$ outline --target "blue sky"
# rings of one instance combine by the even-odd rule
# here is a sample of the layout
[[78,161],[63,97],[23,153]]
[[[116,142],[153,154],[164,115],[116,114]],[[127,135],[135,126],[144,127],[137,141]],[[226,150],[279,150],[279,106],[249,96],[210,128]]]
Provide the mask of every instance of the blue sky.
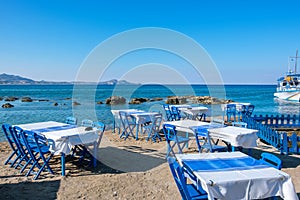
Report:
[[[71,81],[76,79],[80,68],[92,50],[108,39],[125,31],[146,27],[155,27],[167,29],[183,34],[197,42],[210,55],[226,84],[242,83],[247,84],[275,84],[277,77],[287,72],[288,56],[294,56],[296,51],[300,46],[300,1],[246,1],[208,1],[197,0],[191,1],[160,1],[156,0],[132,1],[78,1],[74,0],[62,1],[57,0],[41,1],[11,1],[0,1],[0,73],[5,73],[19,75],[37,80],[60,81]],[[101,74],[100,80],[107,80],[115,78],[126,78],[130,81],[137,82],[148,82],[152,77],[161,77],[161,82],[176,83],[177,78],[165,77],[159,71],[155,74],[135,70],[142,66],[148,69],[157,69],[157,66],[165,66],[180,74],[191,83],[203,83],[203,78],[196,73],[191,65],[179,56],[171,53],[155,49],[142,49],[121,56],[110,65],[104,74]],[[138,71],[138,74],[128,73],[133,71]],[[114,48],[119,48],[117,44]],[[154,67],[150,64],[155,63]],[[165,80],[169,78],[169,82]]]

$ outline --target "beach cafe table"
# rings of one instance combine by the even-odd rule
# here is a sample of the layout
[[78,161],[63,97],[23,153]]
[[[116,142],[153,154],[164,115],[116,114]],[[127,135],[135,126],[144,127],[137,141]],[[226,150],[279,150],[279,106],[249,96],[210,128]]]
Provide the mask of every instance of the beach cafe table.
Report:
[[141,124],[148,123],[146,122],[151,122],[152,116],[157,115],[155,114],[160,114],[156,112],[136,112],[134,113],[130,113],[131,116],[135,118],[136,128],[136,140],[138,140],[138,134]]
[[70,153],[73,146],[83,144],[89,144],[93,143],[94,145],[93,154],[94,152],[94,167],[96,167],[97,147],[98,134],[96,128],[87,131],[85,127],[79,127],[75,125],[71,125],[69,124],[52,121],[47,121],[45,122],[32,123],[26,124],[14,125],[26,130],[32,131],[44,135],[47,139],[51,139],[55,142],[55,146],[51,147],[50,151],[57,155],[61,154],[61,160],[62,176],[66,175],[65,174],[65,155]]
[[[119,116],[119,112],[121,111],[125,112],[132,117],[133,117],[136,125],[136,140],[138,140],[138,135],[141,125],[147,122],[151,122],[151,120],[152,116],[158,114],[157,112],[146,112],[142,110],[132,109],[124,109],[122,110],[111,110],[111,111],[113,114],[115,119]],[[117,119],[121,120],[120,118]]]
[[[218,153],[192,154],[177,154],[175,155],[178,161],[183,168],[193,174],[197,178],[193,182],[199,190],[204,189],[208,194],[208,200],[219,199],[261,199],[275,196],[279,196],[284,199],[289,200],[297,200],[298,198],[290,176],[284,172],[269,166],[247,155],[240,152],[220,152]],[[184,173],[188,176],[189,173]]]
[[211,137],[216,139],[220,139],[227,143],[231,144],[233,152],[235,147],[252,148],[257,146],[257,141],[258,137],[256,133],[258,132],[258,130],[239,127],[231,126],[226,126],[218,128],[209,128],[211,124],[207,122],[203,122],[194,120],[180,120],[182,121],[177,121],[165,122],[165,124],[170,124],[176,126],[176,129],[183,132],[195,134],[196,133],[194,131],[198,128],[207,128],[208,131]]
[[114,132],[117,125],[120,130],[121,125],[120,122],[121,124],[120,119],[121,121],[119,114],[120,111],[127,112],[125,113],[136,112],[144,112],[144,111],[136,109],[123,109],[119,110],[111,110],[111,112],[113,116],[114,119],[113,124],[113,132]]

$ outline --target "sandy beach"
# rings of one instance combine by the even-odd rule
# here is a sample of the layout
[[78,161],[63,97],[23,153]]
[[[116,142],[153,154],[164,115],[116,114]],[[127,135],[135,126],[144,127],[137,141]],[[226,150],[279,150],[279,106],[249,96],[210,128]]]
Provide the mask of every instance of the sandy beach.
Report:
[[[87,162],[79,163],[77,158],[66,157],[66,177],[60,176],[60,156],[55,156],[51,162],[51,166],[55,173],[54,176],[47,172],[43,172],[38,181],[33,181],[32,176],[26,177],[17,170],[3,164],[10,152],[9,145],[5,142],[0,143],[0,160],[1,164],[0,171],[0,189],[1,199],[181,199],[165,158],[166,145],[164,141],[155,143],[146,141],[143,137],[137,141],[130,138],[125,141],[119,138],[117,134],[110,131],[106,131],[98,151],[98,163],[96,168],[89,167]],[[276,149],[262,143],[259,143],[258,147],[252,150],[253,157],[258,158],[260,154],[264,151],[272,152],[277,154],[283,162],[283,166],[282,170],[291,176],[298,196],[300,196],[300,155],[279,155]],[[192,140],[190,147],[186,152],[191,153],[196,153],[195,144]]]

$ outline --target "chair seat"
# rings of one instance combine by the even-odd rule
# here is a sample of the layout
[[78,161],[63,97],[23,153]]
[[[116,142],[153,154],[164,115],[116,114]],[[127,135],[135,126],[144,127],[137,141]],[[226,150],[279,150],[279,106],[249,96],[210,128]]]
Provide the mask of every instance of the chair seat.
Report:
[[197,199],[201,200],[201,199],[205,200],[203,199],[208,199],[208,198],[207,194],[202,194],[197,190],[193,184],[188,184],[186,185],[189,192],[190,198],[193,200],[197,200]]

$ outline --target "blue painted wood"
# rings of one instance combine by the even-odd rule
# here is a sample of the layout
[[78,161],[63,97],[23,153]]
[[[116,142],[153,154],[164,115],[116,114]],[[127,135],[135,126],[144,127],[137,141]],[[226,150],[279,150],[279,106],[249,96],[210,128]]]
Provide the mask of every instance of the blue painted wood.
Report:
[[247,117],[243,118],[243,122],[247,123],[247,128],[256,129],[258,130],[257,136],[271,145],[280,150],[281,154],[298,153],[300,152],[299,148],[298,143],[300,143],[300,137],[294,132],[290,137],[285,133],[280,133],[273,129],[275,126],[276,128],[281,127],[287,128],[294,127],[300,127],[300,116],[292,115],[294,116],[287,115],[275,116],[271,115],[271,116],[254,115],[253,117]]

